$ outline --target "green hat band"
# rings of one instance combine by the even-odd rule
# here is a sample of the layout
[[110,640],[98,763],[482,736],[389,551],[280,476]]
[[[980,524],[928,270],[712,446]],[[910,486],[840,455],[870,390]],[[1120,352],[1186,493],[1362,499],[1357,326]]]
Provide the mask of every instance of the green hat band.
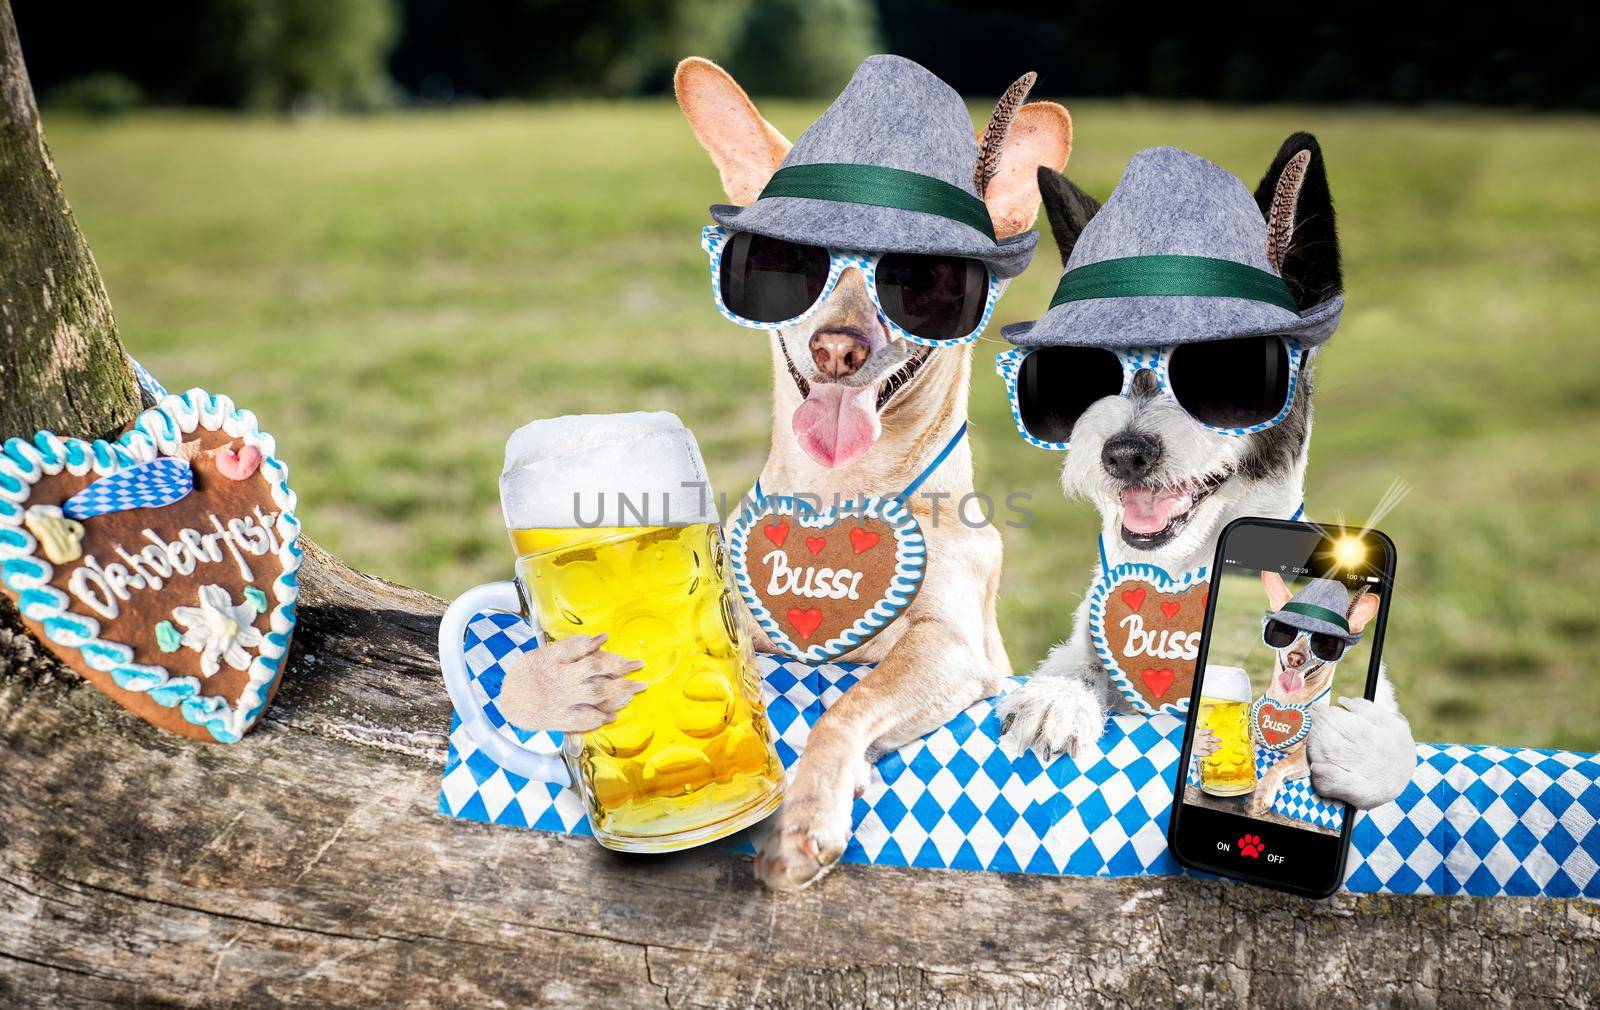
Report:
[[919,173],[879,166],[854,164],[807,164],[782,168],[774,174],[759,197],[793,197],[876,206],[936,215],[969,226],[995,242],[995,235],[987,207],[981,200],[957,186]]
[[1149,255],[1107,260],[1072,269],[1063,275],[1051,303],[1051,307],[1074,301],[1136,296],[1192,296],[1241,298],[1271,304],[1298,314],[1298,306],[1284,281],[1277,275],[1235,261],[1188,255]]
[[1287,612],[1325,621],[1335,625],[1349,635],[1349,626],[1345,616],[1331,609],[1308,603],[1290,601],[1280,608],[1279,613]]

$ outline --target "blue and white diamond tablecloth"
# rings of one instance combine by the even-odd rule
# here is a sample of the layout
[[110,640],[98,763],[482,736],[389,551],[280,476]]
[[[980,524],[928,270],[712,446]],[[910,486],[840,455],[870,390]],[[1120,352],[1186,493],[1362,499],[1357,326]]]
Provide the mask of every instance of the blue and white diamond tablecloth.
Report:
[[[1183,873],[1166,850],[1165,834],[1178,768],[1183,724],[1173,717],[1113,716],[1095,752],[1042,765],[1034,755],[998,742],[1000,725],[989,699],[975,705],[941,728],[878,762],[876,780],[854,806],[856,828],[843,860],[883,865],[1092,876]],[[1396,802],[1356,816],[1345,888],[1351,891],[1417,894],[1600,896],[1600,758],[1593,754],[1498,747],[1422,744],[1414,779]],[[450,749],[441,784],[440,813],[470,820],[578,834],[590,833],[581,805],[569,789],[508,774],[474,747],[453,719]],[[784,765],[793,765],[817,716],[865,672],[847,663],[812,667],[763,655],[760,660],[768,706]],[[468,628],[466,657],[489,718],[507,735],[554,754],[559,736],[512,729],[492,706],[501,684],[500,658],[532,644],[527,626],[505,614],[481,614]]]

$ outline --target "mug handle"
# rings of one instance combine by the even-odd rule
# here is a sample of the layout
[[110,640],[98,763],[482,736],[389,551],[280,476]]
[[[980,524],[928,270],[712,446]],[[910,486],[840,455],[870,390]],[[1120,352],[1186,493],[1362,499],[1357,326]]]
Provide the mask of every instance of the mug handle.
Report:
[[505,770],[528,779],[571,786],[570,774],[564,761],[557,756],[532,752],[516,744],[498,731],[474,700],[464,654],[464,636],[468,622],[480,612],[490,610],[512,614],[526,621],[538,633],[537,616],[522,612],[522,602],[515,582],[505,581],[480,585],[465,592],[450,604],[441,621],[439,635],[439,660],[447,692],[460,720],[460,727],[479,749]]

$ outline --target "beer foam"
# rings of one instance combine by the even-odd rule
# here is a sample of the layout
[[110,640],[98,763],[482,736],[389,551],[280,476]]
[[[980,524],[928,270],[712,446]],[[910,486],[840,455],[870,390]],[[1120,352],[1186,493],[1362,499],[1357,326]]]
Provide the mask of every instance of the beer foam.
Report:
[[500,487],[503,512],[508,529],[610,526],[677,526],[719,522],[703,460],[692,432],[671,412],[634,412],[615,414],[573,415],[533,421],[514,432],[507,442]]
[[1252,690],[1249,676],[1246,670],[1238,667],[1207,664],[1202,681],[1202,697],[1218,700],[1247,703],[1251,701]]

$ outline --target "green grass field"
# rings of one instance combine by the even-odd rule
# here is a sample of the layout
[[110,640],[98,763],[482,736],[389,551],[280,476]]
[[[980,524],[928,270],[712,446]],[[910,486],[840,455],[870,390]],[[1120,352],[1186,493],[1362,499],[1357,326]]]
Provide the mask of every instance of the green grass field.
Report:
[[[101,122],[46,115],[46,128],[70,198],[106,277],[127,346],[171,386],[204,385],[258,411],[291,465],[308,533],[360,567],[446,596],[510,570],[494,489],[504,436],[527,419],[571,412],[673,409],[695,429],[719,490],[746,489],[767,451],[769,373],[764,338],[722,320],[712,308],[697,230],[720,195],[715,173],[669,102],[618,105],[554,105],[294,122],[159,113]],[[1350,302],[1341,331],[1318,363],[1319,395],[1308,492],[1311,517],[1362,519],[1395,477],[1416,488],[1383,525],[1400,547],[1399,587],[1388,636],[1389,665],[1420,738],[1600,748],[1596,647],[1600,639],[1600,344],[1595,336],[1600,270],[1600,122],[1582,118],[1078,103],[1071,177],[1103,198],[1134,150],[1167,143],[1202,153],[1254,184],[1287,132],[1310,128],[1323,140],[1342,227]],[[1047,239],[978,349],[972,405],[980,489],[1032,493],[1033,529],[1010,531],[1001,620],[1015,665],[1024,673],[1067,628],[1094,556],[1092,511],[1056,491],[1057,458],[1016,438],[992,363],[1000,323],[1037,315],[1055,282],[1059,263]],[[817,106],[771,105],[767,115],[792,137],[818,112]]]

